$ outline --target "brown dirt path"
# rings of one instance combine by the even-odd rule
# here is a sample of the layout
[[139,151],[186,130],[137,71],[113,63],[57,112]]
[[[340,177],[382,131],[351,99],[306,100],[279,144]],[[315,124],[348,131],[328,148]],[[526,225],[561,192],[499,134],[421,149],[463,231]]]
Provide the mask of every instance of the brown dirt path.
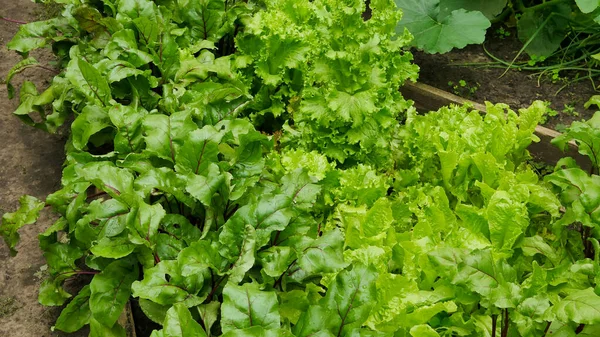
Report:
[[[17,106],[17,100],[8,100],[6,87],[0,84],[0,214],[15,210],[18,205],[18,198],[23,194],[29,194],[42,199],[60,187],[61,166],[64,160],[63,151],[64,141],[58,136],[48,134],[25,125],[11,114]],[[51,223],[52,215],[48,213],[43,215],[38,224],[21,229],[21,242],[18,247],[19,253],[16,257],[10,257],[9,250],[0,239],[0,336],[7,337],[87,336],[87,333],[73,334],[65,334],[51,331],[51,327],[60,312],[60,308],[46,308],[37,303],[37,291],[40,281],[39,272],[45,261],[38,246],[37,235]],[[45,14],[43,7],[28,0],[0,0],[0,16],[25,21],[35,21]],[[20,56],[6,49],[6,45],[19,28],[17,24],[0,21],[0,77],[4,78],[12,65],[20,60]],[[42,87],[51,77],[50,73],[38,70],[27,70],[19,79],[27,79]],[[41,62],[49,60],[42,57]]]

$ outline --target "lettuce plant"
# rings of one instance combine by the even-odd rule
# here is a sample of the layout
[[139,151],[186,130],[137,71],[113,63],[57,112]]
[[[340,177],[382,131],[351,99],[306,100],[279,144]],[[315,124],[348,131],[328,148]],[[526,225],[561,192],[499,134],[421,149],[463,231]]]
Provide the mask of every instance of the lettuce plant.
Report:
[[407,79],[416,80],[417,66],[410,64],[413,56],[401,49],[409,42],[410,34],[396,35],[393,28],[401,16],[400,12],[388,9],[394,6],[388,1],[370,1],[370,17],[366,22],[362,14],[366,9],[364,1],[317,1],[305,3],[290,0],[268,1],[265,10],[248,22],[246,31],[236,40],[250,77],[257,82],[253,87],[255,118],[279,117],[286,122],[283,143],[294,143],[311,150],[316,150],[341,163],[367,163],[389,169],[393,164],[391,151],[395,146],[394,135],[409,106],[397,90]]

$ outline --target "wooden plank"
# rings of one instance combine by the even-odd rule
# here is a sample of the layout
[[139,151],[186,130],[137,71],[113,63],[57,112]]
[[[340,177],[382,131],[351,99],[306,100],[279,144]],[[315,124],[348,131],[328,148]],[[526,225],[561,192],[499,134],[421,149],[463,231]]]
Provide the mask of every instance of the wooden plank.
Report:
[[[401,89],[402,94],[406,98],[414,101],[416,109],[420,112],[434,111],[446,105],[455,104],[459,105],[470,104],[474,109],[484,113],[486,112],[486,106],[480,103],[471,101],[437,88],[421,83],[412,83],[408,82]],[[589,170],[592,166],[590,160],[585,156],[579,154],[577,145],[571,141],[567,149],[564,153],[550,142],[555,138],[561,134],[557,131],[541,126],[537,126],[534,133],[540,138],[540,142],[536,143],[532,143],[529,147],[530,152],[535,159],[539,160],[551,165],[555,165],[559,159],[568,156],[575,159],[582,169]]]
[[118,322],[121,326],[125,328],[126,334],[127,337],[136,337],[135,323],[134,323],[132,311],[130,302],[127,302],[125,309],[119,318]]

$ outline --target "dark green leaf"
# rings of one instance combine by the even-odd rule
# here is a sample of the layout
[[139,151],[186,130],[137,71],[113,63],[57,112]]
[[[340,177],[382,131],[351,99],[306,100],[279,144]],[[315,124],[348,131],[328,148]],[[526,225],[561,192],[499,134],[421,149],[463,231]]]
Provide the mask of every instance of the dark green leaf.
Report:
[[127,235],[122,235],[115,237],[105,237],[96,242],[91,248],[90,251],[97,256],[101,257],[117,259],[127,256],[133,252],[136,246],[129,241]]
[[17,33],[7,45],[8,49],[16,51],[20,53],[25,54],[33,50],[45,47],[52,35],[55,34],[55,27],[58,22],[57,18],[44,21],[32,22],[27,24],[21,25]]
[[86,147],[91,136],[110,126],[110,119],[108,113],[100,107],[95,105],[86,105],[83,109],[81,114],[73,121],[71,128],[73,143],[74,147],[79,150],[83,150]]
[[560,301],[554,308],[558,319],[564,322],[574,322],[580,324],[600,324],[600,297],[594,292],[593,288],[586,288],[588,289],[574,291],[565,298]]
[[349,270],[345,270],[339,273],[323,301],[323,305],[327,306],[331,310],[337,313],[341,322],[337,331],[333,331],[339,336],[361,326],[365,322],[374,306],[377,295],[376,281],[378,276],[374,267],[370,266],[368,267],[361,264],[356,264]]
[[90,332],[89,337],[127,337],[126,331],[123,327],[118,324],[114,324],[112,327],[108,327],[97,321],[96,319],[92,318],[90,322]]
[[77,296],[73,298],[63,310],[57,320],[55,326],[55,328],[65,332],[71,333],[77,331],[89,323],[92,315],[89,304],[89,300],[91,293],[89,285],[87,285],[80,290]]
[[113,34],[110,39],[104,50],[104,54],[109,58],[113,60],[119,59],[127,62],[131,64],[135,67],[140,67],[152,61],[152,56],[138,48],[135,32],[130,29],[122,29]]
[[167,311],[163,327],[164,325],[163,333],[165,337],[202,337],[207,336],[205,332],[200,325],[200,324],[195,321],[187,307],[181,303],[177,303]]
[[106,80],[96,68],[81,58],[77,58],[72,60],[67,68],[66,76],[74,87],[85,95],[91,103],[98,103],[105,107],[108,106],[112,99],[110,88]]
[[161,305],[147,299],[141,298],[140,297],[139,302],[140,308],[147,317],[154,322],[162,325],[165,319],[168,309],[169,311],[169,306]]
[[430,53],[445,53],[454,48],[463,48],[469,44],[479,44],[484,41],[486,29],[491,25],[489,21],[481,12],[475,11],[468,12],[466,9],[458,9],[440,16],[439,0],[395,0],[398,7],[402,9],[404,13],[403,19],[400,22],[397,29],[400,32],[406,28],[415,36],[414,43],[418,48],[421,48]]
[[131,285],[138,277],[138,269],[137,264],[132,264],[130,259],[122,259],[114,262],[107,266],[101,273],[94,276],[90,285],[91,293],[89,303],[94,320],[108,327],[113,327],[122,313],[131,294]]
[[442,16],[446,13],[449,14],[453,11],[459,9],[464,9],[468,11],[477,11],[481,12],[490,20],[491,20],[503,11],[507,4],[507,0],[440,0],[440,11]]
[[24,59],[13,66],[8,73],[5,80],[7,87],[9,99],[12,99],[14,96],[14,87],[11,83],[14,76],[30,68],[36,67],[40,63],[34,58],[31,57]]
[[117,130],[117,134],[114,140],[114,149],[115,151],[124,155],[130,153],[135,153],[140,149],[143,140],[142,135],[142,123],[145,113],[143,109],[137,107],[115,104],[108,112],[108,114],[112,123]]
[[236,285],[232,283],[228,283],[223,290],[223,303],[221,307],[221,327],[224,333],[232,330],[248,328],[258,326],[267,329],[277,329],[280,325],[280,320],[277,297],[275,292],[261,291],[257,283],[246,283],[240,286]]
[[185,137],[192,131],[197,129],[197,127],[191,118],[189,111],[181,111],[168,116],[156,114],[151,114],[146,116],[143,121],[144,135],[147,151],[161,158],[175,162],[175,144],[182,142]]
[[301,281],[307,278],[324,273],[331,273],[336,272],[347,266],[343,257],[343,249],[344,239],[342,233],[338,230],[331,230],[312,242],[306,247],[299,252],[299,256],[297,264],[297,268],[293,268],[293,273],[289,273],[294,280]]
[[182,146],[178,150],[175,155],[176,169],[179,173],[184,173],[203,174],[211,164],[217,162],[218,149],[218,145],[223,135],[212,126],[207,126],[199,130],[196,130],[188,134],[184,141]]
[[[251,327],[250,328],[231,330],[221,336],[225,337],[294,337],[288,330],[282,329],[268,329],[259,326]],[[317,334],[315,337],[322,336]]]
[[154,267],[150,268],[144,270],[144,278],[140,281],[135,281],[131,287],[134,297],[138,297],[149,300],[161,305],[172,305],[178,302],[185,300],[189,294],[185,288],[167,281],[167,277],[170,279],[177,276],[175,272],[170,265],[163,261]]
[[218,321],[221,303],[218,301],[214,301],[207,304],[203,304],[197,307],[198,311],[204,327],[205,327],[206,331],[210,331],[213,325]]
[[42,305],[49,306],[61,306],[72,296],[66,292],[62,286],[62,280],[64,280],[64,277],[60,278],[48,278],[44,280],[40,286],[38,300]]
[[524,11],[518,22],[519,39],[527,45],[525,51],[531,55],[547,57],[551,55],[558,49],[561,43],[565,38],[568,26],[568,17],[571,13],[571,9],[569,4],[559,2],[538,9],[534,7]]

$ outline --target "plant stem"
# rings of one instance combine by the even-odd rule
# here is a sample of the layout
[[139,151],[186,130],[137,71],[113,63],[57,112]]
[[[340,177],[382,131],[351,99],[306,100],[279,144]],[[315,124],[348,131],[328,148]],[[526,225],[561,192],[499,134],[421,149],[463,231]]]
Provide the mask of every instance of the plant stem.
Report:
[[2,20],[8,22],[14,23],[22,25],[22,24],[26,24],[29,23],[24,21],[18,20],[2,17],[0,15],[0,20]]
[[590,259],[594,259],[594,248],[591,241],[589,239],[591,235],[591,231],[592,229],[591,227],[583,226],[581,233],[582,239],[584,246],[584,253],[585,257]]
[[504,309],[504,315],[502,323],[501,337],[507,337],[508,335],[510,321],[509,320],[509,314],[508,309]]
[[[580,61],[587,61],[585,60],[591,56],[588,55],[584,55],[569,61],[551,65],[547,66],[527,66],[527,62],[521,62],[516,65],[513,62],[512,66],[524,70],[528,70],[561,69],[565,66],[578,63]],[[511,65],[511,63],[503,60],[497,57],[487,50],[483,44],[482,46],[485,53],[491,58],[497,62],[495,63],[492,62],[488,63],[466,63],[454,64],[452,65],[460,66],[467,65],[465,66],[474,65],[489,66],[494,65],[498,63],[505,65]],[[600,53],[600,48],[589,53],[592,55]]]
[[70,277],[77,275],[95,275],[101,273],[98,271],[86,271],[78,270],[75,270],[71,271],[63,272],[57,275],[58,276],[69,274],[74,274]]
[[46,66],[41,65],[37,65],[37,67],[38,67],[45,70],[52,72],[56,74],[58,74],[61,72],[57,70]]
[[496,337],[497,320],[497,315],[492,315],[492,337]]
[[272,246],[276,246],[278,244],[278,240],[281,233],[281,231],[278,231],[275,236],[272,243]]
[[296,259],[290,263],[286,269],[275,282],[273,286],[273,288],[276,288],[279,284],[280,290],[284,291],[283,290],[282,285],[282,280],[285,274],[289,271],[292,266],[296,263],[297,259]]
[[491,21],[494,25],[494,23],[503,22],[505,21],[507,16],[511,13],[514,13],[513,7],[509,5],[507,5],[501,13],[493,19]]
[[225,275],[218,280],[211,290],[211,291],[208,297],[207,296],[207,301],[210,302],[211,302],[215,293],[217,289],[221,283],[226,277]]
[[76,274],[81,275],[95,275],[101,273],[98,271],[79,271],[77,272],[76,273]]
[[499,78],[503,77],[509,70],[514,64],[521,55],[531,43],[537,36],[540,32],[546,25],[555,13],[551,13],[540,25],[534,33],[526,42],[514,58],[507,67],[505,71],[501,74]]
[[545,337],[547,334],[552,323],[553,322],[548,322],[543,334],[542,337]]

